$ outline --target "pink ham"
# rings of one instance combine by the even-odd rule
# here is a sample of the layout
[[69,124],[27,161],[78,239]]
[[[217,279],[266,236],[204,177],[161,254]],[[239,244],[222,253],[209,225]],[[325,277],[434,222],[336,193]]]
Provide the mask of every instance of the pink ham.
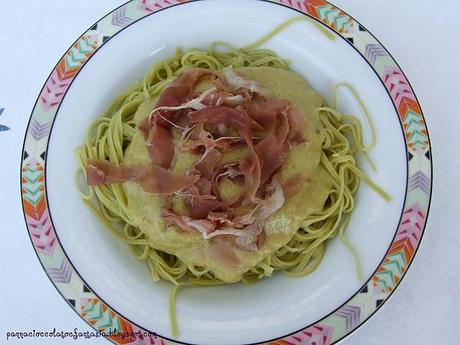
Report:
[[289,125],[291,129],[291,138],[290,138],[293,142],[298,144],[306,141],[304,131],[304,122],[300,116],[300,114],[294,109],[296,108],[291,108],[288,114]]
[[256,150],[260,160],[261,164],[261,183],[262,185],[269,181],[272,175],[280,168],[286,157],[288,153],[289,147],[284,142],[280,142],[277,138],[276,133],[270,133],[256,146]]
[[215,224],[216,228],[229,227],[234,226],[234,225],[233,221],[229,219],[229,214],[225,212],[209,212],[206,218]]
[[[200,179],[193,185],[197,188],[197,194],[204,195],[211,195],[212,193],[212,184],[210,180],[206,178],[202,177],[198,178]],[[198,172],[193,172],[196,173],[200,176],[200,173]]]
[[287,116],[288,124],[288,129],[291,139],[299,143],[305,141],[304,132],[304,123],[300,116],[300,115],[290,101],[285,99],[280,99],[276,100],[270,100],[258,104],[254,104],[250,107],[248,112],[252,119],[253,119],[266,129],[270,129],[274,126],[279,115]]
[[199,110],[188,115],[193,123],[205,123],[217,125],[223,125],[234,128],[242,134],[250,134],[252,130],[264,131],[264,128],[254,121],[241,109],[222,106],[212,106]]
[[210,248],[210,255],[213,260],[218,263],[224,266],[231,267],[237,266],[240,262],[235,252],[235,250],[231,243],[226,242],[219,239],[216,239],[212,241]]
[[199,152],[204,149],[213,147],[224,150],[227,149],[233,145],[245,143],[245,139],[242,137],[233,137],[229,136],[225,137],[221,137],[214,139],[211,133],[203,129],[203,123],[198,123],[193,126],[184,136],[184,142],[181,147],[183,151],[190,152]]
[[259,103],[255,103],[251,105],[248,112],[249,116],[257,122],[267,130],[272,128],[276,124],[277,116],[288,108],[291,104],[288,100],[281,99],[277,100],[272,100],[266,101]]
[[254,222],[246,227],[242,236],[238,236],[236,240],[237,245],[242,249],[252,251],[258,250],[259,237],[262,233],[264,229],[265,223],[269,217],[277,211],[284,205],[285,199],[282,187],[277,181],[275,177],[271,184],[267,186],[267,190],[271,191],[271,195],[258,207],[254,213]]
[[207,177],[205,178],[210,179],[217,163],[221,157],[222,156],[220,152],[216,149],[213,147],[211,148],[206,150],[203,155],[201,159],[194,165],[194,168],[200,172],[202,176]]
[[163,210],[163,218],[167,224],[175,225],[183,231],[188,232],[198,232],[202,234],[203,238],[209,238],[209,236],[215,229],[215,228],[212,222],[207,220],[202,219],[194,220],[189,217],[185,216],[180,216],[168,210]]
[[261,183],[262,185],[269,181],[270,177],[280,168],[288,153],[289,146],[286,142],[289,130],[289,125],[287,116],[281,108],[281,112],[276,114],[278,119],[264,139],[257,144],[256,149],[258,155],[261,163]]
[[191,218],[196,219],[202,219],[207,217],[210,212],[225,212],[228,208],[228,204],[220,200],[212,199],[208,199],[197,197],[196,199],[193,195],[186,199],[189,206]]
[[133,166],[117,165],[104,161],[90,161],[87,167],[87,183],[91,186],[118,183],[132,181],[140,183],[145,192],[161,195],[171,195],[191,186],[200,178],[196,176],[185,176],[154,165],[144,166]]
[[257,201],[256,194],[260,184],[260,164],[252,138],[252,128],[255,126],[261,127],[252,120],[243,112],[237,109],[226,107],[209,107],[195,112],[193,112],[190,116],[192,123],[210,123],[216,125],[222,124],[226,126],[231,127],[237,130],[245,140],[250,152],[247,158],[240,162],[240,169],[244,175],[246,188],[247,200],[253,202]]
[[202,79],[211,76],[219,79],[219,75],[212,71],[207,69],[195,68],[196,69],[191,69],[185,72],[179,77],[170,84],[162,93],[156,106],[156,108],[166,106],[178,106],[186,102],[192,95],[193,90],[196,85]]
[[[147,142],[147,146],[151,160],[154,164],[165,168],[169,168],[174,155],[174,145],[172,139],[171,126],[183,115],[184,109],[173,111],[160,111],[147,118],[140,124],[140,128],[143,132]],[[179,106],[187,101],[192,95],[193,89],[200,80],[207,76],[217,77],[217,74],[209,70],[197,68],[198,69],[192,69],[184,73],[169,85],[163,92],[155,108]]]
[[186,202],[189,208],[190,216],[194,219],[198,219],[205,218],[210,212],[217,211],[225,211],[228,209],[228,205],[214,196],[212,192],[212,184],[210,180],[204,177],[201,177],[199,170],[192,170],[192,174],[200,178],[194,183],[194,185],[186,190]]
[[169,168],[173,159],[174,155],[174,145],[173,141],[172,134],[169,130],[155,124],[150,130],[147,136],[146,143],[147,148],[148,152],[153,164],[165,168]]
[[203,123],[198,123],[193,126],[187,135],[184,143],[181,149],[185,151],[198,152],[203,149],[207,149],[215,146],[215,142],[213,136],[207,131],[203,127]]

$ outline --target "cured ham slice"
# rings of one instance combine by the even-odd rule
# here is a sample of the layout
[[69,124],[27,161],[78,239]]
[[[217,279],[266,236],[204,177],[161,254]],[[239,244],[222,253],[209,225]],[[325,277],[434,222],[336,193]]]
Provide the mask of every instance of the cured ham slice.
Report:
[[211,212],[220,212],[228,210],[228,204],[220,200],[215,200],[199,198],[194,198],[192,195],[190,201],[186,202],[190,205],[190,214],[193,219],[200,219],[205,218]]
[[237,245],[242,249],[252,251],[258,250],[258,243],[259,237],[263,231],[265,223],[268,218],[282,207],[285,201],[283,190],[280,184],[274,178],[274,185],[274,189],[272,193],[254,213],[254,222],[245,228],[242,236],[238,236],[236,240]]
[[275,100],[269,100],[261,103],[255,104],[250,107],[248,112],[249,116],[262,126],[268,130],[274,126],[280,114],[287,117],[288,125],[288,130],[291,134],[291,139],[296,141],[298,143],[305,141],[304,134],[304,124],[299,114],[289,100],[283,99],[279,99]]
[[186,140],[182,145],[182,151],[188,151],[197,152],[203,149],[209,149],[216,145],[212,134],[207,131],[203,127],[203,123],[199,123],[194,125],[186,136]]
[[[174,155],[174,146],[171,128],[186,107],[182,106],[191,96],[195,86],[202,78],[210,76],[217,77],[217,74],[209,70],[197,68],[185,72],[168,86],[161,95],[152,114],[141,123],[140,127],[146,139],[148,152],[154,164],[165,168],[169,168]],[[189,106],[196,104],[200,104],[200,102],[195,100],[195,102],[190,102]],[[155,109],[161,109],[165,109],[155,112]],[[173,111],[167,110],[172,107]]]
[[204,122],[216,125],[222,124],[233,128],[237,130],[245,140],[250,152],[249,156],[240,163],[240,169],[244,176],[247,195],[247,199],[251,201],[256,201],[256,194],[260,184],[260,163],[252,138],[251,131],[255,122],[249,118],[246,114],[239,110],[227,107],[209,107],[193,113],[190,116],[192,123],[202,123]]
[[270,133],[256,146],[256,150],[261,163],[261,185],[265,184],[281,166],[285,159],[288,153],[289,148],[285,142],[280,142],[277,137],[275,133]]
[[211,148],[206,150],[201,159],[195,164],[194,168],[198,170],[201,174],[203,176],[209,179],[212,177],[212,174],[218,161],[221,157],[222,156],[220,152],[216,149],[213,147]]
[[187,216],[180,216],[166,209],[163,213],[163,218],[167,224],[173,224],[179,227],[182,231],[187,232],[197,232],[201,233],[202,237],[207,240],[220,236],[228,235],[237,236],[241,236],[242,234],[241,230],[231,229],[224,229],[216,230],[215,225],[209,220],[203,219],[195,220]]
[[148,152],[153,164],[165,168],[169,168],[173,159],[174,155],[174,146],[172,134],[169,130],[163,127],[155,125],[148,130],[145,130],[146,140],[146,144]]
[[162,93],[156,106],[156,108],[163,107],[172,107],[181,105],[187,101],[192,95],[193,90],[196,85],[201,80],[205,77],[213,76],[217,78],[220,77],[216,73],[210,70],[201,68],[194,68],[196,69],[191,69],[185,72],[170,84]]
[[204,219],[194,220],[187,216],[180,216],[168,210],[163,210],[163,218],[167,224],[172,224],[178,226],[182,231],[189,232],[198,232],[202,234],[203,238],[208,239],[210,235],[215,229],[215,228],[212,222]]
[[250,136],[252,130],[264,131],[264,128],[256,122],[251,119],[243,110],[224,106],[211,106],[194,112],[189,115],[192,123],[205,123],[217,125],[224,125],[235,129],[244,135]]
[[160,195],[171,195],[193,185],[199,178],[198,176],[187,176],[180,174],[171,171],[154,165],[144,166],[131,166],[117,165],[104,161],[93,161],[88,163],[87,170],[87,181],[88,185],[92,186],[125,182],[132,181],[140,183],[144,191],[150,193]]
[[261,103],[255,103],[250,107],[248,112],[249,116],[257,122],[266,129],[270,129],[275,125],[277,118],[278,114],[283,112],[287,112],[291,104],[288,100],[279,99],[277,100],[273,100],[265,101]]

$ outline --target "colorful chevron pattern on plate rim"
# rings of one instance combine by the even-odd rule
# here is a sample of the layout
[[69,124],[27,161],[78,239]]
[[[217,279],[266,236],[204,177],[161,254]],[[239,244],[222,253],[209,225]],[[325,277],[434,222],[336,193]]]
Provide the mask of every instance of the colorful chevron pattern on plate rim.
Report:
[[[431,196],[432,170],[430,143],[427,128],[420,106],[408,81],[393,58],[373,36],[351,17],[325,0],[264,0],[276,4],[280,4],[302,12],[327,26],[348,41],[368,62],[381,79],[393,101],[405,134],[409,172],[408,188],[402,218],[393,241],[384,259],[372,277],[360,291],[334,312],[316,323],[288,336],[265,343],[275,345],[326,345],[333,344],[349,334],[369,318],[391,294],[398,285],[413,259],[425,228]],[[57,238],[50,216],[46,199],[45,174],[46,149],[52,124],[57,114],[59,106],[77,73],[94,53],[110,38],[131,24],[162,9],[185,3],[192,0],[132,0],[110,13],[95,24],[74,43],[59,62],[44,85],[32,113],[26,133],[22,155],[21,186],[23,208],[30,237],[39,259],[51,280],[63,296],[79,315],[97,330],[144,331],[112,309],[94,294],[90,287],[86,286],[79,274],[70,263]],[[177,344],[175,342],[156,335],[144,338],[110,339],[117,344]]]

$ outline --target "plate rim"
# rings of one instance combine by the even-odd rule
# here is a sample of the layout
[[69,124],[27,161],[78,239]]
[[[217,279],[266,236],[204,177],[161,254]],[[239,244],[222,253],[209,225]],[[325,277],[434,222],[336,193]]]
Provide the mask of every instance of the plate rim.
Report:
[[[307,0],[303,2],[288,0],[253,0],[286,7],[307,16],[332,31],[347,42],[368,64],[378,77],[394,106],[406,145],[406,188],[403,207],[392,241],[383,258],[372,275],[358,290],[336,309],[315,322],[292,333],[269,340],[263,340],[253,344],[268,343],[292,339],[293,335],[306,336],[319,333],[323,336],[324,344],[338,343],[358,329],[371,318],[392,295],[409,269],[421,244],[426,227],[432,199],[433,185],[433,161],[430,137],[423,111],[412,86],[398,63],[382,43],[351,15],[325,0]],[[116,311],[94,292],[75,268],[65,252],[54,229],[46,188],[46,173],[48,145],[54,122],[59,112],[60,105],[76,77],[92,56],[112,38],[133,24],[158,12],[181,5],[206,0],[129,0],[103,16],[85,31],[60,58],[43,85],[35,103],[26,128],[21,152],[20,175],[20,191],[24,219],[31,243],[42,267],[53,285],[59,293],[79,316],[93,329],[101,331],[98,327],[90,323],[80,304],[81,311],[77,310],[76,301],[69,298],[57,284],[62,282],[49,270],[58,269],[48,265],[40,255],[54,256],[57,248],[62,250],[63,257],[62,264],[68,263],[71,276],[75,275],[81,280],[85,294],[94,295],[93,299],[86,297],[97,305],[107,307],[126,327],[120,331],[127,329],[150,332],[156,340],[161,339],[174,343],[193,344],[168,338],[143,328]],[[371,285],[380,286],[375,274],[384,266],[400,230],[403,216],[411,208],[407,205],[409,194],[415,189],[409,190],[410,176],[411,170],[415,170],[429,180],[424,197],[416,197],[416,201],[425,198],[425,209],[418,202],[414,202],[422,209],[418,211],[423,213],[422,224],[411,253],[406,253],[406,264],[394,285],[389,287],[385,286],[383,298],[367,316],[361,319],[358,311],[359,321],[333,340],[334,327],[323,322],[345,307],[366,289],[366,294]],[[391,62],[402,83],[407,85],[407,94],[414,102],[413,106],[420,120],[418,132],[425,132],[422,137],[426,139],[421,150],[418,146],[411,152],[401,113],[396,104],[398,95],[392,95],[382,77],[364,54],[355,45],[353,37],[346,37],[349,32],[346,25],[358,27],[357,31],[375,43],[375,58],[379,58],[380,53]],[[43,101],[45,89],[64,62],[66,57],[78,44],[88,44],[88,53],[81,64],[77,64],[75,72],[71,71],[68,84],[64,85],[64,92],[50,100],[54,104],[47,104]],[[26,181],[28,173],[38,172],[39,177],[35,185],[42,184],[38,192],[40,196],[37,203],[49,224],[48,248],[43,248],[38,241],[34,241],[36,222],[27,218],[29,216],[26,202],[31,202],[27,198]],[[99,36],[92,50],[90,35],[92,30],[97,30],[97,26],[107,18],[112,19],[111,25],[121,27],[112,34]],[[31,124],[37,115],[43,115],[40,103],[49,115],[50,119],[40,138],[31,138]],[[136,9],[145,4],[144,13],[136,13],[141,17],[133,19],[127,17],[129,22],[114,24],[114,17],[119,11],[133,10],[128,7],[137,4]],[[429,176],[424,175],[421,169],[410,169],[410,161],[416,158],[427,159],[419,164],[428,165]],[[42,146],[46,138],[45,150],[40,154],[36,153],[35,157],[27,152],[28,146]],[[334,12],[334,20],[329,20],[320,14],[321,10]],[[117,338],[106,338],[117,344]],[[156,8],[152,11],[147,8],[151,5]],[[340,29],[338,19],[342,20]],[[34,162],[36,169],[31,168]],[[411,244],[410,238],[405,239]],[[43,254],[48,249],[50,253]]]

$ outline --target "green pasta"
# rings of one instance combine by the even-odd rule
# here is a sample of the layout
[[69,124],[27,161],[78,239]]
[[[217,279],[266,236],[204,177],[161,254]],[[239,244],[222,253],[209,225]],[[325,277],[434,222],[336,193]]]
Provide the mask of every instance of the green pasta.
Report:
[[[333,102],[331,107],[322,107],[317,110],[321,122],[323,137],[321,164],[333,179],[333,189],[323,210],[319,213],[308,216],[288,244],[278,250],[244,274],[242,281],[249,284],[255,283],[279,270],[290,276],[299,277],[307,275],[316,269],[324,256],[328,241],[337,236],[350,251],[355,259],[358,275],[362,279],[362,273],[357,253],[343,234],[355,205],[354,196],[362,180],[388,201],[389,196],[358,168],[356,158],[360,154],[374,166],[368,155],[376,143],[375,128],[364,104],[352,87],[346,84],[337,84],[333,90]],[[134,115],[140,104],[147,99],[157,97],[169,83],[188,69],[198,67],[221,71],[228,65],[234,68],[267,66],[288,70],[289,64],[274,52],[259,47],[284,28],[301,19],[296,17],[280,26],[271,33],[254,44],[238,49],[225,42],[214,42],[207,50],[195,49],[184,51],[178,48],[174,56],[153,66],[142,81],[137,83],[116,99],[102,117],[98,118],[89,129],[85,144],[76,151],[84,175],[89,160],[107,160],[117,164],[123,162],[124,153],[137,130]],[[170,314],[173,333],[178,333],[174,307],[178,285],[195,286],[209,286],[223,284],[205,267],[189,266],[175,256],[153,248],[146,237],[130,217],[125,192],[121,184],[88,187],[81,195],[85,203],[116,238],[125,243],[137,259],[146,262],[154,281],[164,280],[176,285],[170,296]],[[348,87],[361,106],[371,127],[372,140],[367,146],[364,142],[361,124],[357,118],[343,115],[336,110],[336,94],[339,87]]]

